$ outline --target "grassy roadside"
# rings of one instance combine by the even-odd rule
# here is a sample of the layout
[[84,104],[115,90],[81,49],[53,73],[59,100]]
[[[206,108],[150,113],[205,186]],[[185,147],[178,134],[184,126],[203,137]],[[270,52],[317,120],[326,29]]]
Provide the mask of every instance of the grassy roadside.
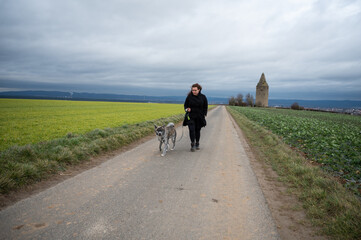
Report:
[[159,119],[155,121],[148,121],[131,125],[125,125],[116,128],[96,129],[90,132],[83,134],[76,134],[68,133],[65,137],[30,145],[22,146],[14,146],[4,151],[0,152],[0,193],[3,194],[18,189],[23,186],[42,180],[60,171],[64,171],[68,165],[74,165],[87,160],[102,153],[120,148],[150,134],[154,131],[154,124],[160,125],[170,122],[178,123],[183,120],[184,114],[179,114],[171,117]]
[[291,149],[281,141],[279,137],[255,123],[249,120],[244,116],[228,107],[226,108],[231,114],[242,130],[253,149],[258,160],[267,162],[279,175],[279,179],[287,185],[291,193],[296,195],[302,204],[313,224],[319,226],[323,229],[324,233],[336,239],[358,239],[361,235],[361,204],[360,200],[317,166],[313,166],[303,157]]

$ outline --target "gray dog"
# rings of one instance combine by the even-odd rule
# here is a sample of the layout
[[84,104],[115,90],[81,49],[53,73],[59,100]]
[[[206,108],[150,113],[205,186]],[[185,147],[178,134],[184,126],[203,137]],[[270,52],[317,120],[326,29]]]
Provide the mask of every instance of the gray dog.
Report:
[[162,153],[161,156],[165,156],[166,152],[168,151],[169,145],[169,139],[171,139],[173,143],[173,146],[171,150],[174,150],[176,141],[176,137],[177,135],[174,123],[173,124],[172,122],[167,125],[160,126],[154,125],[155,129],[155,133],[157,137],[158,135],[158,140],[160,141],[159,150],[162,151],[162,144],[164,144],[164,148]]

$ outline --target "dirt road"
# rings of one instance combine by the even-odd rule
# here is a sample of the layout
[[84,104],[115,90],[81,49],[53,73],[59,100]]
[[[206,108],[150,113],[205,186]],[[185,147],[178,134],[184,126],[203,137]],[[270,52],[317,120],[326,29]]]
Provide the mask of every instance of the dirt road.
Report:
[[[115,157],[94,168],[84,172],[36,195],[23,200],[0,212],[0,239],[253,239],[279,239],[278,233],[257,180],[252,170],[247,156],[236,131],[224,107],[219,107],[208,114],[206,127],[201,132],[201,150],[191,153],[187,127],[183,129],[184,137],[177,145],[175,150],[168,152],[164,158],[160,156],[157,139],[155,138]],[[182,127],[177,128],[179,139],[182,132]]]

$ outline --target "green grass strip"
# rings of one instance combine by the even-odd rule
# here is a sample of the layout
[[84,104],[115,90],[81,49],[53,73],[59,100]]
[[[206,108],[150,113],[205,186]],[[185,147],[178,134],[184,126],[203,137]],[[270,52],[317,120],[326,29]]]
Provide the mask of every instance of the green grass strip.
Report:
[[255,150],[256,156],[259,161],[264,161],[272,166],[273,170],[277,172],[280,180],[286,184],[291,192],[296,195],[302,203],[307,215],[315,225],[319,226],[323,229],[324,233],[335,239],[360,239],[361,233],[361,203],[359,198],[353,194],[325,172],[317,166],[310,165],[308,161],[298,153],[289,148],[278,136],[265,129],[260,125],[248,119],[238,111],[228,107],[227,109],[231,114],[244,133],[251,146]]
[[90,132],[83,134],[78,134],[68,133],[65,137],[30,145],[20,146],[13,146],[4,151],[0,152],[0,193],[5,193],[46,178],[60,171],[64,171],[69,165],[74,165],[87,160],[102,153],[118,149],[152,133],[154,130],[154,124],[160,125],[170,122],[179,123],[183,118],[184,114],[179,114],[167,118],[163,118],[153,121],[148,121],[114,128],[96,129]]

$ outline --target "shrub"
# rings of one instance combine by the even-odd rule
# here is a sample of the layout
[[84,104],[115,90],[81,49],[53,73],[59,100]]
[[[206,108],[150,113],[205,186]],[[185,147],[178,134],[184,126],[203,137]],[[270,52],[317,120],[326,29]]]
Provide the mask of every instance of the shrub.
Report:
[[296,110],[300,110],[300,107],[298,103],[296,102],[291,105],[291,109]]

